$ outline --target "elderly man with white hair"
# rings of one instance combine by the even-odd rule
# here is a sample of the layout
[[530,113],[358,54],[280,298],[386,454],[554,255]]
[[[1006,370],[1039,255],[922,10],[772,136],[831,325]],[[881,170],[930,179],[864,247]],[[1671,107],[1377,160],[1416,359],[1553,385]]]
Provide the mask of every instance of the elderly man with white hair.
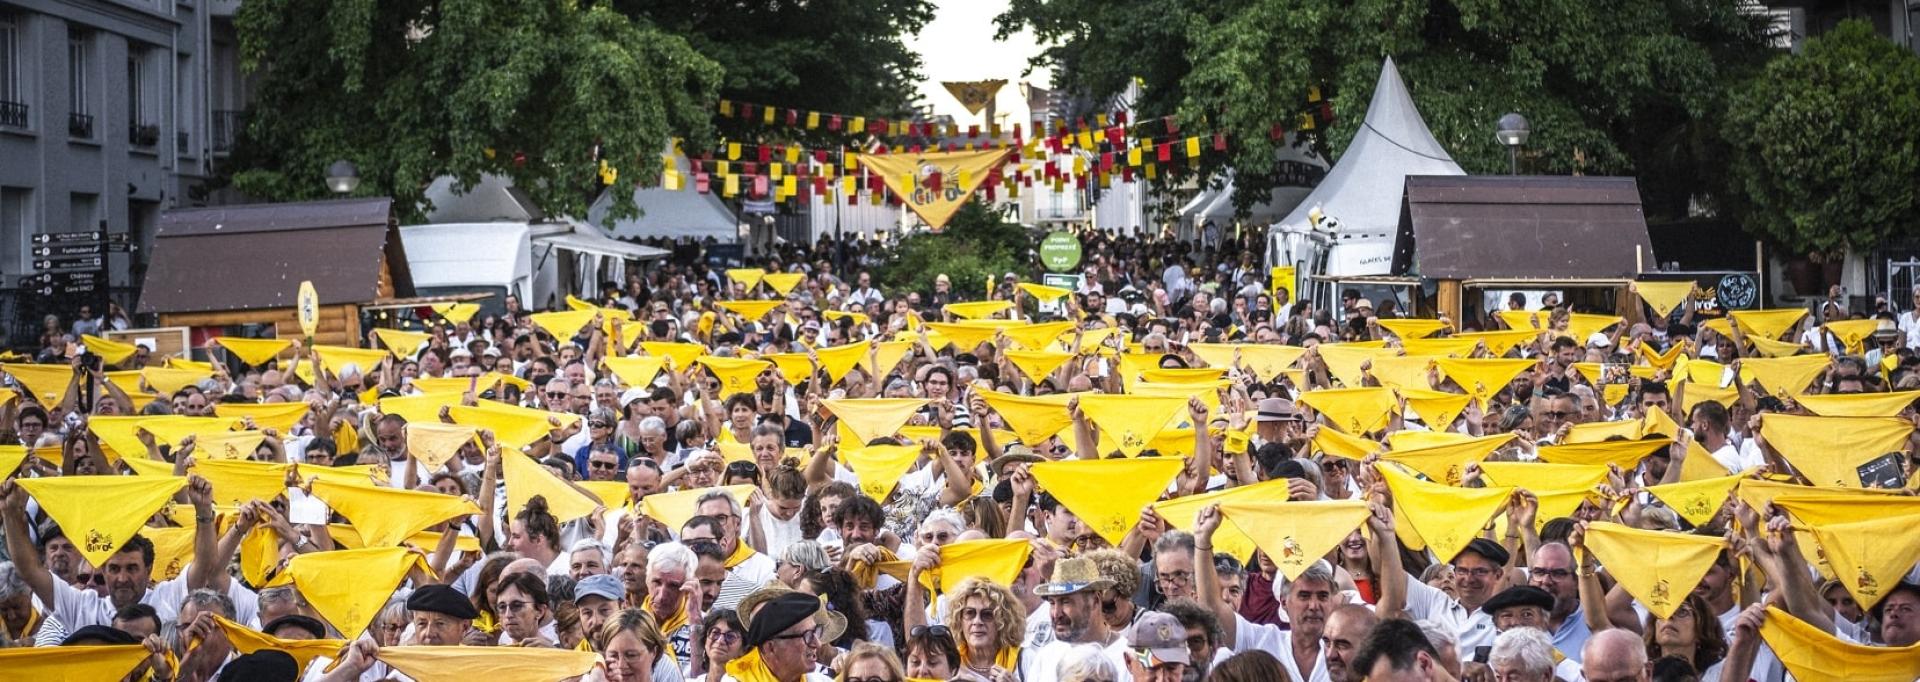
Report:
[[[1516,627],[1501,633],[1496,637],[1488,659],[1488,665],[1497,679],[1509,682],[1553,682],[1556,678],[1555,651],[1551,640],[1544,631],[1529,627]],[[1569,676],[1559,676],[1563,679],[1578,679],[1579,669],[1571,660],[1564,660]]]

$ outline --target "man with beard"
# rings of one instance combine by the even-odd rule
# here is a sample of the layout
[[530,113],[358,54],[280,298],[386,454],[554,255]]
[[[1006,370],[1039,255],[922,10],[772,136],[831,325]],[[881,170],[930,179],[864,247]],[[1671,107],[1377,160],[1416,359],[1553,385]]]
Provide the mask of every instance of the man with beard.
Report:
[[1327,621],[1322,638],[1329,677],[1335,682],[1361,682],[1366,676],[1352,669],[1350,664],[1358,648],[1378,622],[1378,618],[1372,610],[1362,605],[1349,604],[1334,609]]
[[[1222,599],[1214,564],[1210,561],[1195,562],[1197,592],[1220,620],[1225,641],[1231,641],[1235,652],[1261,650],[1273,653],[1294,680],[1305,682],[1332,682],[1321,642],[1328,613],[1338,592],[1331,565],[1322,560],[1316,562],[1296,579],[1283,583],[1278,590],[1292,630],[1283,630],[1276,626],[1252,623],[1240,616]],[[1196,552],[1211,554],[1213,536],[1223,520],[1218,505],[1209,505],[1197,514],[1194,533]]]
[[1036,587],[1034,592],[1048,601],[1054,640],[1040,648],[1026,682],[1055,682],[1060,662],[1078,645],[1089,644],[1102,647],[1116,669],[1124,669],[1128,652],[1124,639],[1115,637],[1101,611],[1101,594],[1112,586],[1112,581],[1104,578],[1093,560],[1082,557],[1057,560],[1051,580]]
[[1576,662],[1580,661],[1580,651],[1591,631],[1581,614],[1577,575],[1570,548],[1563,543],[1551,542],[1539,546],[1530,564],[1529,583],[1553,596],[1553,603],[1548,622],[1541,627],[1552,635],[1554,646]]

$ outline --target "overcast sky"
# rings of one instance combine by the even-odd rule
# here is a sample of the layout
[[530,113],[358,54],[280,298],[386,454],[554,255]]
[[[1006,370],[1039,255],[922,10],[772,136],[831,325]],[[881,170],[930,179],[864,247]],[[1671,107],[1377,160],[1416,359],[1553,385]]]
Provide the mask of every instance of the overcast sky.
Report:
[[1008,4],[1006,0],[935,0],[936,16],[918,36],[908,36],[907,45],[921,55],[927,80],[918,85],[922,100],[932,104],[936,114],[952,115],[958,125],[983,124],[983,116],[972,116],[939,84],[943,81],[963,81],[1005,79],[1009,82],[998,93],[997,111],[1003,122],[1024,122],[1030,119],[1020,84],[1022,80],[1044,88],[1051,80],[1050,70],[1042,68],[1023,76],[1029,58],[1040,51],[1031,33],[1024,31],[1001,43],[993,39],[995,28],[993,20]]

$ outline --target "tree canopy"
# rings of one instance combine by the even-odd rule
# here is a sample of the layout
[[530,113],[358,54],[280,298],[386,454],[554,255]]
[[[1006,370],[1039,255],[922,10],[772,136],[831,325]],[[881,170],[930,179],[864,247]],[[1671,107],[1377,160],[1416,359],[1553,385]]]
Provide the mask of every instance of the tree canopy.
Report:
[[1360,126],[1383,60],[1393,56],[1436,137],[1470,173],[1507,172],[1507,151],[1493,140],[1493,121],[1510,110],[1524,113],[1533,125],[1521,171],[1551,174],[1637,173],[1653,210],[1683,211],[1690,196],[1669,188],[1666,178],[1686,178],[1685,187],[1716,186],[1717,163],[1699,125],[1719,107],[1726,79],[1765,58],[1760,19],[1739,13],[1736,2],[1518,0],[1016,0],[998,20],[1003,34],[1025,27],[1050,47],[1040,59],[1055,65],[1056,85],[1095,99],[1110,96],[1138,77],[1140,118],[1177,115],[1184,129],[1226,132],[1231,153],[1198,169],[1209,176],[1231,166],[1242,208],[1276,184],[1274,123],[1293,128],[1293,115],[1306,107],[1308,88],[1319,85],[1332,103],[1336,120],[1315,142],[1336,157]]
[[1808,40],[1799,54],[1782,56],[1766,66],[1765,72],[1736,88],[1727,109],[1725,134],[1733,150],[1731,172],[1737,183],[1739,212],[1748,228],[1798,252],[1836,252],[1851,246],[1867,246],[1920,225],[1920,58],[1876,33],[1868,22],[1850,19],[1824,35]]

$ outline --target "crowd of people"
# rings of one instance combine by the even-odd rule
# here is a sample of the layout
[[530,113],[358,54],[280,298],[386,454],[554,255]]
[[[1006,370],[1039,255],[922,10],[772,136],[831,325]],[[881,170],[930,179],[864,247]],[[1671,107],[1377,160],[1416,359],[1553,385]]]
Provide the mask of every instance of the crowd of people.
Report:
[[177,680],[430,680],[1160,682],[1916,680],[1920,675],[1920,502],[1914,495],[1920,323],[1890,306],[1850,321],[1844,307],[1707,316],[1649,295],[1605,312],[1515,301],[1466,323],[1414,317],[1349,292],[1328,309],[1274,298],[1251,241],[1193,253],[1185,244],[1086,233],[1078,288],[1048,288],[1012,272],[990,283],[937,277],[929,291],[890,290],[873,277],[885,251],[787,248],[744,269],[675,261],[564,302],[438,305],[415,328],[371,330],[357,347],[222,337],[180,358],[99,337],[102,328],[49,329],[33,362],[8,363],[0,449],[0,679]]

